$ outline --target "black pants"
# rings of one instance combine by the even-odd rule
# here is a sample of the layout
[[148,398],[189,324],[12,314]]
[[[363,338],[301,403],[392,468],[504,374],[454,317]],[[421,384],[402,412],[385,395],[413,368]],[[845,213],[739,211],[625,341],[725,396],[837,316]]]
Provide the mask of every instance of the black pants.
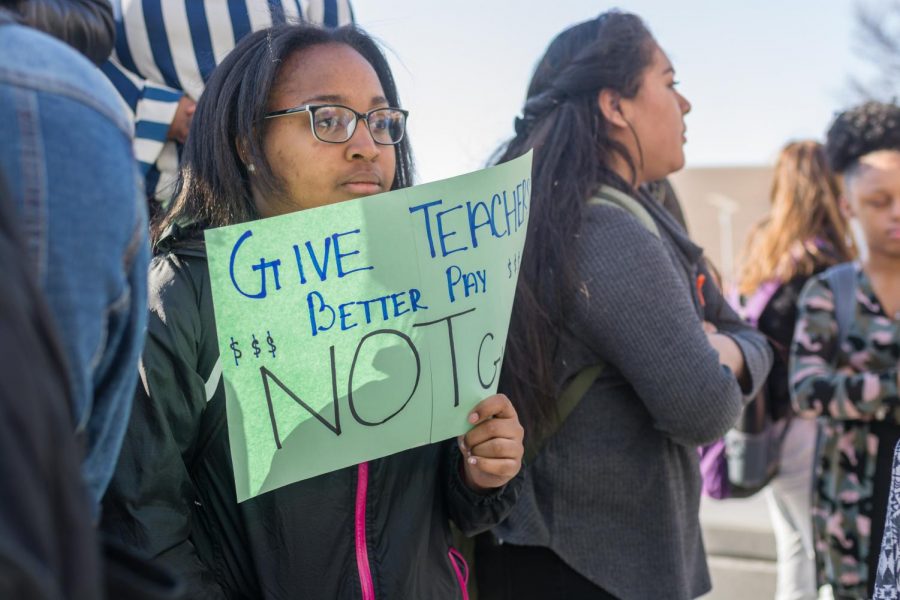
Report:
[[556,599],[575,600],[617,600],[614,596],[603,590],[571,568],[551,550],[542,547],[518,546],[507,544],[497,545],[487,533],[476,538],[476,572],[479,600],[552,600]]

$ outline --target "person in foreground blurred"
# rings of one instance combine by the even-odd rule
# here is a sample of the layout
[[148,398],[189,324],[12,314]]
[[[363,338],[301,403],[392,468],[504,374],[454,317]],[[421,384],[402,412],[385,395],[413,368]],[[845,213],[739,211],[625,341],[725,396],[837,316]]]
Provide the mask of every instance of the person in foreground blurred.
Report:
[[115,50],[102,69],[121,95],[135,122],[134,151],[144,180],[149,207],[154,213],[164,208],[172,200],[180,160],[199,96],[213,71],[242,38],[250,33],[280,24],[305,22],[331,28],[353,23],[353,13],[349,0],[210,0],[203,2],[186,2],[182,0],[157,0],[149,3],[111,0],[115,8]]
[[0,167],[8,174],[9,190],[26,247],[27,260],[55,320],[66,357],[76,431],[86,441],[82,471],[97,519],[101,498],[111,478],[129,416],[146,322],[146,271],[149,260],[147,217],[132,149],[131,128],[114,89],[87,57],[102,62],[112,46],[111,9],[105,0],[88,0],[76,3],[33,0],[18,3],[1,0],[0,5],[14,6],[18,11],[0,9],[9,19],[0,29]]

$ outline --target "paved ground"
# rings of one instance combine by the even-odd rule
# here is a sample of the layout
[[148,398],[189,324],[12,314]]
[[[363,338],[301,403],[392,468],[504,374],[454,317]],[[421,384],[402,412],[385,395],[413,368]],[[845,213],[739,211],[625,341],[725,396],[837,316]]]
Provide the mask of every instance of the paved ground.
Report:
[[764,496],[761,492],[752,498],[715,501],[704,497],[700,514],[708,560],[713,582],[713,591],[702,597],[702,600],[768,600],[774,598],[775,582],[775,544]]

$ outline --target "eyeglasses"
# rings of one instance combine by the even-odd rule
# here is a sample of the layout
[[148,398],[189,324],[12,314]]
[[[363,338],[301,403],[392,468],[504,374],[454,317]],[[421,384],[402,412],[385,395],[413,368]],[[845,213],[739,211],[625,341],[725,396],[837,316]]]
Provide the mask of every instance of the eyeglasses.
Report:
[[310,112],[310,124],[313,135],[320,141],[328,143],[343,143],[348,141],[353,135],[360,119],[364,120],[374,141],[381,145],[396,145],[404,138],[408,111],[394,107],[377,108],[362,114],[348,107],[340,105],[304,105],[268,113],[264,119],[269,119],[304,112]]

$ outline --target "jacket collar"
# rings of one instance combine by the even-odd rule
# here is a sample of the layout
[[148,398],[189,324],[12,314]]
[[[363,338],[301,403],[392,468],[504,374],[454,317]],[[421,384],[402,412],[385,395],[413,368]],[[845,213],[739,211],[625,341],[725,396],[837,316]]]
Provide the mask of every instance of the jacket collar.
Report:
[[154,254],[164,254],[170,252],[178,255],[189,256],[206,257],[204,233],[205,227],[201,224],[195,223],[183,226],[173,222],[163,233],[155,245]]
[[655,219],[661,231],[665,232],[682,254],[687,258],[690,263],[698,263],[703,255],[703,249],[692,241],[685,230],[663,206],[646,192],[639,190],[634,195]]

